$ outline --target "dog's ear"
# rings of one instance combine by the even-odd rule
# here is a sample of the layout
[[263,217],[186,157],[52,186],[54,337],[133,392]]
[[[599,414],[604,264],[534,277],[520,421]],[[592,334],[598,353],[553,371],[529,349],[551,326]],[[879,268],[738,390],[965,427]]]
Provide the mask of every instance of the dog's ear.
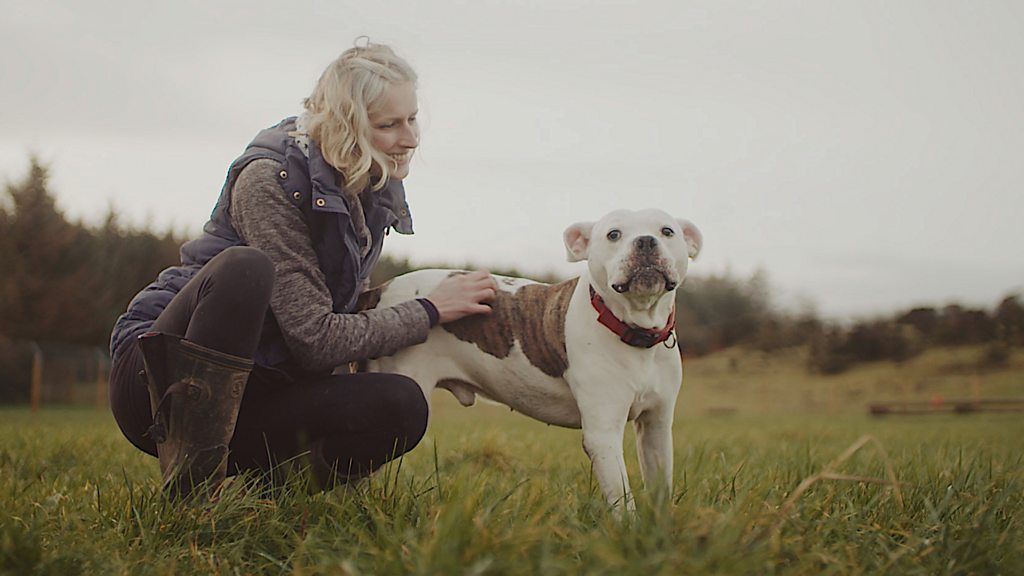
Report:
[[700,252],[703,244],[703,239],[702,234],[698,228],[690,221],[682,218],[677,218],[683,236],[688,246],[688,254],[691,259],[695,259]]
[[595,224],[594,222],[578,222],[568,227],[563,234],[563,238],[567,253],[567,258],[569,262],[576,262],[587,259],[589,255],[589,246],[592,230]]

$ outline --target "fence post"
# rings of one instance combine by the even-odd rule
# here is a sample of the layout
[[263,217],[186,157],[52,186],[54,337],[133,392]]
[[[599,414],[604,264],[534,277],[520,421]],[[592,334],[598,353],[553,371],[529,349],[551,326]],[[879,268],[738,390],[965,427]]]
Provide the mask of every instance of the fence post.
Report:
[[30,345],[33,353],[33,357],[31,383],[31,411],[34,413],[38,412],[41,403],[42,389],[43,354],[41,349],[35,341],[31,341]]
[[107,404],[107,396],[106,392],[107,376],[106,371],[107,365],[105,353],[99,348],[95,348],[96,368],[96,408],[102,410],[106,408]]

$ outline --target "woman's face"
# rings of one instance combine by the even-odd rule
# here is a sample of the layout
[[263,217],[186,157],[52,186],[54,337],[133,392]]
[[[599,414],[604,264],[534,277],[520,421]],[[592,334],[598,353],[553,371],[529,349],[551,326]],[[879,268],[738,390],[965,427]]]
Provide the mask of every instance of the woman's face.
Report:
[[391,160],[390,177],[401,181],[408,175],[413,154],[419,142],[419,128],[417,122],[418,107],[415,87],[412,82],[391,84],[374,104],[369,115],[371,126],[371,142],[377,151],[384,154]]

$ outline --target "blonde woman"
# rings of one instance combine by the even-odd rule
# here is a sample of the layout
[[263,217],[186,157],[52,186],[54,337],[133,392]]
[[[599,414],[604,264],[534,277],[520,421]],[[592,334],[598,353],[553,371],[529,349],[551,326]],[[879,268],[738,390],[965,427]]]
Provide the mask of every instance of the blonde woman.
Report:
[[402,183],[419,143],[415,71],[387,46],[367,42],[348,50],[326,68],[300,114],[260,132],[230,167],[220,197],[201,236],[181,246],[182,265],[169,268],[135,297],[112,330],[110,395],[113,414],[125,436],[138,448],[159,458],[165,489],[172,497],[206,497],[229,473],[294,469],[297,462],[307,462],[323,488],[367,475],[390,459],[413,448],[425,432],[428,406],[417,384],[404,376],[384,374],[333,375],[334,368],[355,360],[386,355],[425,340],[432,325],[488,311],[497,286],[485,271],[451,278],[430,295],[389,308],[352,313],[379,255],[387,231],[412,234],[412,222]]

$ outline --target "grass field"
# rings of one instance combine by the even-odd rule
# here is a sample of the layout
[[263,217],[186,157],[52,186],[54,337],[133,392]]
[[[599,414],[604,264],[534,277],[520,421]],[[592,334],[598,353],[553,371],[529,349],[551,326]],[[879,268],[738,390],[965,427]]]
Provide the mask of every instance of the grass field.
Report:
[[[1024,355],[1018,354],[1005,369],[983,372],[976,368],[977,349],[935,351],[902,366],[867,366],[833,378],[810,377],[802,370],[800,352],[760,355],[734,351],[688,362],[675,430],[676,472],[672,504],[657,508],[639,493],[637,514],[619,522],[606,511],[580,445],[580,431],[548,427],[493,405],[462,409],[447,396],[435,397],[435,418],[424,442],[407,457],[359,486],[310,495],[297,482],[270,498],[243,481],[234,482],[216,505],[198,510],[172,506],[159,497],[157,462],[131,449],[106,413],[88,409],[0,409],[0,574],[952,574],[1024,574],[1024,417],[1019,414],[980,414],[871,419],[864,405],[872,400],[1024,396]],[[631,432],[624,441],[635,487],[639,485]]]

